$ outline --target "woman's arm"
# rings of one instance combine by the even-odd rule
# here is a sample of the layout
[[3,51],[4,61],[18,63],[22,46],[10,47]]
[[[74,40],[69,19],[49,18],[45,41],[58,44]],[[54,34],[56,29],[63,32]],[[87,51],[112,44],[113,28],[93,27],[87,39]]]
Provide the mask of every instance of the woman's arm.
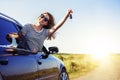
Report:
[[69,9],[61,21],[50,29],[49,32],[49,36],[50,36],[56,32],[56,30],[58,30],[64,23],[72,12],[72,11],[73,10]]

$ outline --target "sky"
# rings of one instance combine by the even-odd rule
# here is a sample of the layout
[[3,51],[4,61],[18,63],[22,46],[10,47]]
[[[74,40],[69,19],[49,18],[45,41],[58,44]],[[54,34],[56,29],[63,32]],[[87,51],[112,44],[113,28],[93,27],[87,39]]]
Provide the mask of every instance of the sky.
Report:
[[45,44],[46,47],[55,46],[56,46],[59,48],[59,52],[62,53],[96,53],[94,54],[103,53],[120,53],[120,0],[0,0],[0,12],[1,12],[17,20],[23,25],[30,23],[34,24],[34,23],[39,15],[44,12],[49,12],[54,16],[56,24],[62,19],[68,9],[72,9],[73,11],[73,15],[72,13],[73,19],[69,19],[68,17],[67,21],[64,24],[56,33],[56,39],[49,41],[50,40],[46,40],[44,44]]

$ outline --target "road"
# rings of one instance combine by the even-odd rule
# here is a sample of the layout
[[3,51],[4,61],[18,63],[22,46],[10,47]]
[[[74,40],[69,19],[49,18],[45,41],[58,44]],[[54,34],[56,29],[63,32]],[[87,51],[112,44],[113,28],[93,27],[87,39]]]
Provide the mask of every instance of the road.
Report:
[[111,58],[107,58],[109,59],[103,60],[102,61],[98,68],[97,68],[93,71],[92,71],[89,73],[85,75],[78,78],[72,80],[120,80],[120,61],[116,59]]

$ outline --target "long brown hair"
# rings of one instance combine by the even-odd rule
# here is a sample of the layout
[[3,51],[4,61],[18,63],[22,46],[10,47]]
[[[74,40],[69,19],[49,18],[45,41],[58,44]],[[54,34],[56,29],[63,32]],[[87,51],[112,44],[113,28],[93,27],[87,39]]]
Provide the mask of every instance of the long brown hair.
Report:
[[[55,22],[54,18],[52,14],[48,12],[45,12],[41,14],[47,14],[49,17],[48,25],[43,27],[43,28],[47,29],[51,29],[55,24]],[[47,37],[49,38],[46,39],[51,40],[52,38],[55,39],[55,34],[52,35]]]

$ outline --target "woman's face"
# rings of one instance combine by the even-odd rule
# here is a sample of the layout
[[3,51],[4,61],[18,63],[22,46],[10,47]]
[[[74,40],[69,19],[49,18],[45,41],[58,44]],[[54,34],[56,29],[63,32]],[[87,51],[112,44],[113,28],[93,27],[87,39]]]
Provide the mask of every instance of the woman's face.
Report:
[[44,26],[48,25],[49,21],[49,15],[47,14],[41,14],[38,19],[40,24],[40,25]]

